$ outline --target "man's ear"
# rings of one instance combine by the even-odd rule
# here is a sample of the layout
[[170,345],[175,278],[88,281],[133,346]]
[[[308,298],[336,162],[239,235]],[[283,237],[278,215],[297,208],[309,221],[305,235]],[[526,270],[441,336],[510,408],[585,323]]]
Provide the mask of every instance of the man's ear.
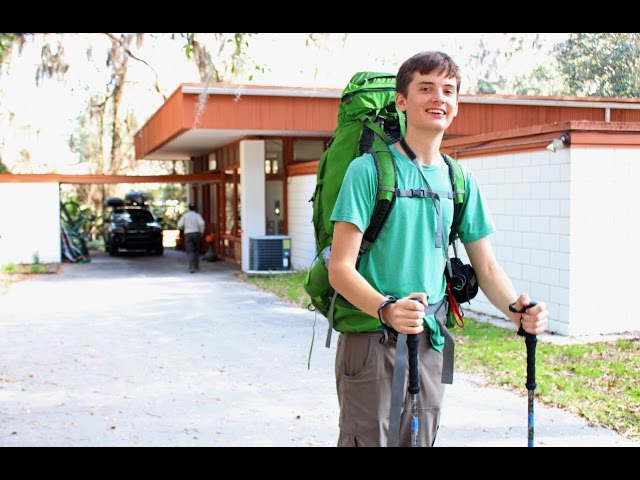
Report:
[[395,102],[398,109],[403,112],[406,112],[406,98],[401,93],[397,93],[395,98]]

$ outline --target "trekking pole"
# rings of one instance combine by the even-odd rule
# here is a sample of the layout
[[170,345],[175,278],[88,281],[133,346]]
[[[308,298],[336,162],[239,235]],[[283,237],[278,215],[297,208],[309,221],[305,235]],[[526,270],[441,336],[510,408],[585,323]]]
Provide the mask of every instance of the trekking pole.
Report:
[[409,371],[409,385],[408,390],[411,395],[411,447],[419,447],[418,432],[419,434],[418,407],[418,394],[420,390],[418,372],[418,354],[419,338],[418,334],[408,334],[407,336]]
[[[525,341],[527,352],[527,379],[525,385],[528,391],[528,448],[534,447],[534,391],[536,387],[535,371],[537,338],[536,334],[531,334],[526,332],[521,325],[517,334],[525,337]],[[529,305],[519,311],[515,310],[515,306],[509,305],[509,310],[516,313],[523,313],[529,308],[533,307],[538,304],[535,300],[531,300]]]

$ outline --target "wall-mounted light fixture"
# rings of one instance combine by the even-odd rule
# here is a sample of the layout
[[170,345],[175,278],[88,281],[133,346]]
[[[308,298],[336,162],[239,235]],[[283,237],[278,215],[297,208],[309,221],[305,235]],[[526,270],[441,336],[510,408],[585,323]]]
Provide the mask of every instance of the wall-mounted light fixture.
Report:
[[281,212],[280,207],[280,202],[279,200],[275,200],[274,203],[274,214],[277,216],[279,216]]
[[559,138],[553,139],[553,141],[545,148],[548,150],[555,153],[558,150],[564,148],[564,143],[568,141],[569,139],[568,135],[564,134],[562,134]]

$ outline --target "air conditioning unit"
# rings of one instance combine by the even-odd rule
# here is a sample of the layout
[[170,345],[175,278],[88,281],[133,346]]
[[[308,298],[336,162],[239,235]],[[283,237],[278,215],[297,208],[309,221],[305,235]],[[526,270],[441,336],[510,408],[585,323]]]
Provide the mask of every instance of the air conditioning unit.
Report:
[[249,269],[255,271],[276,271],[291,270],[291,239],[289,236],[275,235],[266,235],[262,236],[250,237],[249,254]]

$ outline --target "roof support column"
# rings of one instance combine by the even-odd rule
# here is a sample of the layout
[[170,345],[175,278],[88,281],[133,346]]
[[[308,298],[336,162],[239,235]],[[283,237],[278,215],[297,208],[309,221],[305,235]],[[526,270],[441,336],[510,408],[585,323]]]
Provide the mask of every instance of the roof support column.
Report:
[[242,233],[241,237],[242,253],[241,271],[249,271],[249,237],[264,235],[266,230],[265,201],[265,173],[264,169],[265,151],[265,140],[242,140],[239,145],[241,174],[240,203],[240,210]]

